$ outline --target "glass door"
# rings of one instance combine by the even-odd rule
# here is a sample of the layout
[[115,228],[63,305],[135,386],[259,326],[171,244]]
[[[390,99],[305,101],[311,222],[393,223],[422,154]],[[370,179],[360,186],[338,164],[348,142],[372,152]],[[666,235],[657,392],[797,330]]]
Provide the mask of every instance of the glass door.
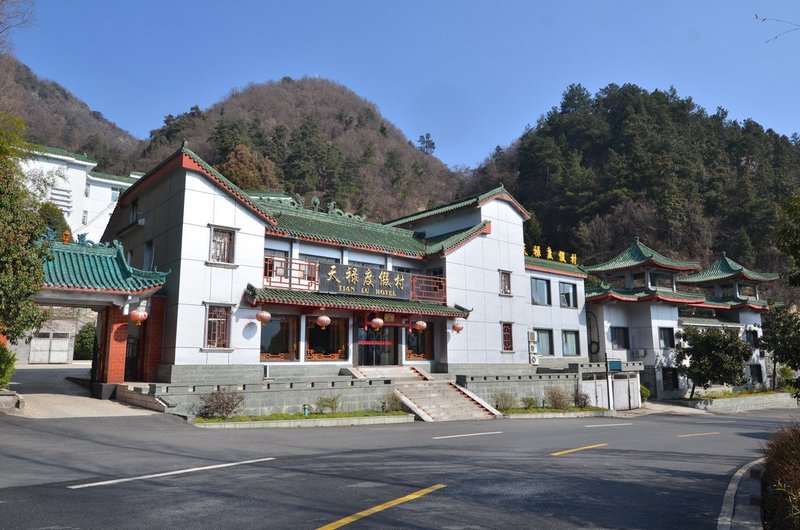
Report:
[[358,348],[358,366],[398,365],[396,341],[396,328],[392,327],[383,327],[377,330],[370,328],[366,330],[362,327],[358,327],[356,333]]

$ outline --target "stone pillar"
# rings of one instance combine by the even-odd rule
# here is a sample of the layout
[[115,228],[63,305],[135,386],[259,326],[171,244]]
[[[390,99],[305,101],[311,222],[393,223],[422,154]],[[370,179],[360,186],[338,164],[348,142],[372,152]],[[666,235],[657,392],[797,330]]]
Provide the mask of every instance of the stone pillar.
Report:
[[146,382],[157,382],[157,377],[158,367],[161,362],[163,342],[163,334],[165,311],[165,299],[162,297],[152,297],[149,301],[148,308],[149,318],[144,322],[141,336],[140,350],[142,353],[142,365],[141,378]]

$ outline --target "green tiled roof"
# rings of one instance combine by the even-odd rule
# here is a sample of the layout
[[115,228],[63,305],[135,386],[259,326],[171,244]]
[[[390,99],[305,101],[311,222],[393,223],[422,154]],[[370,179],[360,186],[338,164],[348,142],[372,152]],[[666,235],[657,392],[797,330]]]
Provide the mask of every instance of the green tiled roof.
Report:
[[697,293],[676,292],[666,288],[660,288],[650,289],[643,287],[629,289],[610,286],[606,284],[600,284],[586,289],[586,300],[592,302],[600,302],[606,300],[614,300],[635,302],[644,301],[660,301],[677,303],[698,304],[705,301],[705,296]]
[[324,243],[378,251],[412,257],[421,258],[425,255],[426,247],[422,239],[416,237],[412,231],[378,224],[321,211],[310,210],[271,201],[255,201],[261,208],[270,213],[276,224],[267,228],[267,232],[290,237],[297,237]]
[[756,282],[769,282],[777,280],[780,275],[773,273],[761,273],[750,270],[730,259],[723,253],[721,257],[708,267],[696,273],[676,279],[679,283],[699,285],[706,284],[712,284],[727,280],[740,279]]
[[469,311],[430,303],[370,297],[354,296],[302,291],[267,288],[256,288],[249,283],[245,291],[245,296],[251,304],[256,305],[262,304],[293,305],[299,306],[322,307],[329,309],[344,309],[406,313],[431,316],[442,316],[452,318],[465,318],[469,317]]
[[747,307],[755,309],[769,309],[770,306],[766,300],[757,299],[753,297],[741,297],[729,296],[731,297],[719,298],[707,298],[703,306],[715,309],[739,309]]
[[115,241],[111,247],[99,245],[88,245],[75,243],[67,244],[56,242],[50,242],[50,258],[43,264],[45,274],[44,287],[52,289],[81,290],[122,293],[136,293],[157,289],[164,285],[169,272],[145,271],[133,268],[126,262],[121,244]]
[[119,182],[124,184],[131,185],[136,182],[137,179],[131,177],[114,175],[95,171],[90,171],[89,174],[92,177],[105,180]]
[[484,193],[457,200],[447,204],[430,209],[418,212],[384,222],[384,224],[391,226],[399,226],[411,223],[419,220],[438,215],[472,205],[479,205],[486,201],[499,196],[504,196],[527,218],[529,214],[509,193],[502,185]]
[[681,271],[688,271],[700,268],[699,263],[690,261],[681,261],[671,259],[642,244],[637,237],[635,243],[614,258],[604,263],[590,266],[583,266],[584,270],[590,273],[608,273],[629,270],[646,266]]
[[567,263],[565,263],[558,261],[526,256],[525,261],[526,268],[539,270],[543,270],[547,272],[560,273],[565,273],[569,275],[585,278],[587,274],[581,267]]
[[70,157],[80,161],[97,164],[95,163],[98,162],[90,158],[85,154],[77,154],[61,148],[35,144],[31,146],[32,151],[36,153],[48,154],[60,156]]
[[451,232],[434,237],[426,239],[426,255],[432,255],[440,253],[446,254],[467,242],[473,237],[479,234],[490,225],[490,221],[485,221],[475,226],[464,230]]
[[682,325],[689,326],[699,326],[697,327],[710,326],[735,327],[743,327],[743,324],[735,322],[718,317],[680,317],[679,321]]

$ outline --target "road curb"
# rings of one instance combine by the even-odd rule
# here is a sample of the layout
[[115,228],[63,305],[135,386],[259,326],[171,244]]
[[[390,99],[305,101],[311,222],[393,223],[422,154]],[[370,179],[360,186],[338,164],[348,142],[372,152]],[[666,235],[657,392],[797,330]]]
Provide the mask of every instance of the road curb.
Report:
[[269,428],[325,427],[371,425],[411,423],[415,421],[414,415],[408,414],[402,416],[398,415],[390,416],[366,416],[358,417],[285,420],[254,421],[232,422],[196,423],[194,427],[209,429],[236,429]]
[[[765,462],[762,457],[744,465],[736,471],[730,481],[724,496],[721,510],[718,519],[717,530],[730,530],[732,526],[736,498],[738,489],[743,475],[749,471],[753,466]],[[761,528],[761,519],[752,522],[758,525],[754,528]]]
[[575,412],[566,412],[558,413],[556,412],[540,413],[504,414],[503,419],[544,419],[567,418],[581,418],[604,417],[617,417],[617,411],[577,411]]

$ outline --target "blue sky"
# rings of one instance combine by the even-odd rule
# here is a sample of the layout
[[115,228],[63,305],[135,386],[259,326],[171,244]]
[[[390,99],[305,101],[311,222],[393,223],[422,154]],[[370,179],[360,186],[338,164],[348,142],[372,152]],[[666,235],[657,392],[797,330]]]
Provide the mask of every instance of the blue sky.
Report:
[[237,87],[287,77],[317,76],[338,81],[377,105],[383,115],[414,141],[428,131],[437,143],[436,155],[450,166],[476,166],[498,145],[508,145],[550,108],[557,105],[568,84],[581,83],[593,93],[610,83],[634,83],[649,90],[673,87],[713,113],[718,105],[727,109],[732,120],[750,118],[786,136],[800,130],[799,68],[800,30],[768,43],[764,42],[791,26],[756,21],[754,14],[800,22],[800,1],[605,1],[396,1],[136,0],[38,0],[33,25],[12,34],[15,55],[41,77],[58,82],[116,124],[142,139],[162,124],[164,115],[182,113],[195,104],[205,109]]

